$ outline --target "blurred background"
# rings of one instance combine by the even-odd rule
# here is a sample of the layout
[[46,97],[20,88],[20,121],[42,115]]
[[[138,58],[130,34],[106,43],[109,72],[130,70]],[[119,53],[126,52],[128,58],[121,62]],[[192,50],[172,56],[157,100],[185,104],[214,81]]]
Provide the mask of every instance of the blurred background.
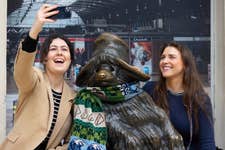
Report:
[[7,105],[7,133],[13,125],[13,111],[15,107],[18,92],[13,79],[13,65],[19,42],[28,32],[34,20],[37,11],[43,3],[53,4],[57,4],[61,6],[67,6],[71,11],[72,16],[68,19],[60,19],[52,24],[46,24],[40,35],[37,49],[38,51],[35,61],[35,65],[41,67],[39,56],[39,49],[46,36],[53,32],[61,33],[69,37],[74,46],[75,57],[75,61],[72,68],[68,71],[65,77],[68,81],[75,89],[79,89],[75,84],[76,76],[79,72],[79,69],[87,62],[91,55],[93,46],[93,42],[98,35],[103,32],[111,32],[120,36],[127,42],[130,48],[130,56],[131,60],[130,64],[137,66],[144,72],[151,75],[151,80],[157,80],[158,72],[158,65],[160,48],[164,42],[173,40],[184,44],[190,48],[194,55],[196,60],[198,70],[201,75],[204,84],[206,88],[210,88],[210,73],[211,69],[210,58],[210,0],[121,0],[15,0],[8,0],[7,19],[7,95],[6,99]]

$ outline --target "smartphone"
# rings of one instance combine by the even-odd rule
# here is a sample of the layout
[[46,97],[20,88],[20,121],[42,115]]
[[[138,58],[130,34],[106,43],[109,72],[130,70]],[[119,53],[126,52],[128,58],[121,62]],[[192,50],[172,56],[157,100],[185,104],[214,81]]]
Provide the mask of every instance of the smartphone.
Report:
[[71,18],[71,9],[69,7],[65,6],[61,6],[59,7],[55,8],[57,9],[51,10],[53,11],[58,10],[60,12],[58,14],[48,17],[55,20],[60,19],[67,19]]

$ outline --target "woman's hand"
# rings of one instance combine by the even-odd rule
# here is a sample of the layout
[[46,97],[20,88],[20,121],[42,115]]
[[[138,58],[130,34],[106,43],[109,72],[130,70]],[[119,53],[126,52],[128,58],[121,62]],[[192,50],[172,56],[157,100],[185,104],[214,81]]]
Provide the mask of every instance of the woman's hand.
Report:
[[[49,18],[49,17],[58,13],[59,13],[58,10],[54,10],[54,9],[58,7],[58,5],[43,4],[37,12],[34,23],[33,24],[30,30],[29,35],[31,38],[36,39],[37,39],[38,35],[41,31],[44,24],[47,23],[51,23],[56,21],[54,20]],[[53,9],[54,11],[52,11]]]

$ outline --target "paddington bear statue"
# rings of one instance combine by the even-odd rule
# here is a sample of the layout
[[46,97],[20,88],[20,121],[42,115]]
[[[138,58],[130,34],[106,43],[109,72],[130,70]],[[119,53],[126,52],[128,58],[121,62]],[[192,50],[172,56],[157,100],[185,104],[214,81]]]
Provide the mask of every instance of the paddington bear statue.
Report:
[[74,112],[72,132],[69,144],[69,150],[153,150],[184,150],[182,138],[171,124],[165,112],[155,105],[151,97],[140,88],[139,82],[148,80],[150,77],[142,72],[136,67],[129,65],[129,48],[125,41],[113,34],[109,33],[103,33],[95,39],[92,57],[81,70],[76,79],[76,85],[82,87],[74,100]]

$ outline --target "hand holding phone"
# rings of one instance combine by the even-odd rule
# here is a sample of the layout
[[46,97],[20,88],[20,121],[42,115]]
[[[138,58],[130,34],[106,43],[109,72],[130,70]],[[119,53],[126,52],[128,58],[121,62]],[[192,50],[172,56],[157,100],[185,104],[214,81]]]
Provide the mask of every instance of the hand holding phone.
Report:
[[69,7],[65,6],[60,6],[62,7],[57,7],[57,8],[50,11],[54,11],[57,10],[60,12],[58,14],[48,17],[51,19],[57,20],[58,19],[67,19],[71,18],[71,11]]

